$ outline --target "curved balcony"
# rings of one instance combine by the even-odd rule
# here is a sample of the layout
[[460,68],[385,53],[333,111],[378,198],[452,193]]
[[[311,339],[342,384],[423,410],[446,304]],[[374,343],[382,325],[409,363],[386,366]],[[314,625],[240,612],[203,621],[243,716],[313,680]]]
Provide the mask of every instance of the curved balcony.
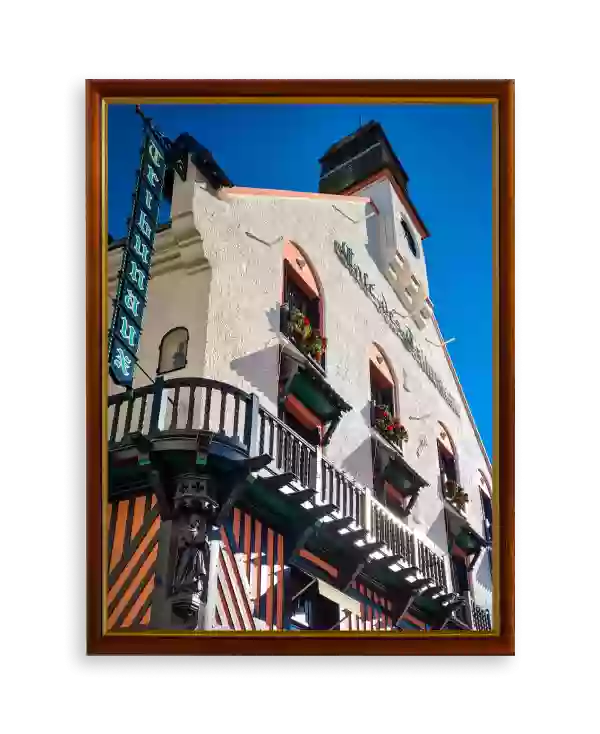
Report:
[[108,400],[109,451],[112,455],[130,451],[141,442],[149,446],[180,451],[196,444],[201,436],[209,437],[211,452],[241,459],[265,456],[255,474],[265,480],[269,490],[280,491],[288,499],[299,504],[326,528],[329,538],[335,536],[350,553],[362,553],[370,573],[388,582],[408,583],[419,594],[444,606],[455,603],[447,580],[444,560],[374,499],[371,491],[362,487],[353,477],[337,468],[323,456],[320,447],[315,448],[260,405],[257,396],[225,383],[205,378],[184,377],[166,380],[159,378],[154,384],[110,396]]

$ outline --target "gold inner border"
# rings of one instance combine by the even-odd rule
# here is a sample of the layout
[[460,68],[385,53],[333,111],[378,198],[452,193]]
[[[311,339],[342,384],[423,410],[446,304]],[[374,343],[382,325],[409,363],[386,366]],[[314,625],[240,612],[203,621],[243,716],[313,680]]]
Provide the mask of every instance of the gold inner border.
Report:
[[[360,639],[401,635],[405,638],[451,637],[456,638],[474,637],[479,638],[497,637],[500,633],[499,569],[501,561],[498,549],[498,534],[500,525],[498,492],[499,488],[499,470],[497,461],[499,454],[499,212],[499,140],[498,97],[333,97],[292,96],[184,97],[142,97],[107,97],[102,100],[101,112],[102,240],[102,352],[102,437],[103,441],[102,462],[102,560],[103,598],[102,619],[103,635],[112,637],[133,636],[243,638],[251,637],[257,639],[280,636],[305,638],[309,637],[335,639],[343,636]],[[108,244],[107,239],[108,197],[107,157],[108,141],[108,104],[191,104],[199,105],[222,104],[379,104],[396,105],[407,104],[424,105],[431,104],[492,105],[492,111],[492,300],[492,323],[493,342],[492,359],[493,389],[492,393],[493,425],[492,477],[493,535],[492,607],[494,623],[491,632],[440,630],[423,632],[353,631],[262,631],[255,633],[244,631],[200,631],[196,632],[165,630],[127,631],[107,631],[107,539],[106,512],[108,501],[107,403],[108,399],[108,298]]]

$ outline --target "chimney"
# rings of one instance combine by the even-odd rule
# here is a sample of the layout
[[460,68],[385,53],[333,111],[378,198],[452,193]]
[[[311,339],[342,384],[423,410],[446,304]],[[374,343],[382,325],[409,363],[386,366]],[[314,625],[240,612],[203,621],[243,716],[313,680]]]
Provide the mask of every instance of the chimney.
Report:
[[350,135],[333,144],[319,161],[321,165],[319,192],[324,193],[342,194],[360,188],[360,184],[384,169],[388,169],[401,189],[407,194],[408,176],[396,156],[380,124],[375,121],[371,121]]

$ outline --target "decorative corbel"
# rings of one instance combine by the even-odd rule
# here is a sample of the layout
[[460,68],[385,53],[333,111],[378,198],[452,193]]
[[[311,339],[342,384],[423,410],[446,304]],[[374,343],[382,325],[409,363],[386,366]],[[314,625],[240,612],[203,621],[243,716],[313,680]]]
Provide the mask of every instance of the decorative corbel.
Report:
[[173,505],[173,533],[171,541],[172,557],[169,592],[172,612],[184,629],[201,629],[207,597],[209,565],[209,548],[207,534],[215,520],[219,507],[213,496],[210,476],[188,473],[177,476]]

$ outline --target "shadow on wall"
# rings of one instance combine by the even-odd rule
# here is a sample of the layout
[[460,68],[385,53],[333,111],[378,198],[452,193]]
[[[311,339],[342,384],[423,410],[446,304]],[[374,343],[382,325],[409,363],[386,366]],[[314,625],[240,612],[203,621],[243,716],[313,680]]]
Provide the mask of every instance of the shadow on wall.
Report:
[[350,474],[361,484],[373,488],[372,460],[371,453],[371,443],[369,438],[356,447],[354,451],[344,458],[341,464],[341,468]]
[[478,567],[476,574],[476,580],[479,585],[491,592],[492,591],[491,584],[491,579],[492,575],[489,562],[489,551],[485,551],[484,557]]
[[360,411],[360,415],[364,418],[365,423],[369,428],[371,425],[371,402],[369,401]]
[[382,213],[378,216],[372,216],[368,218],[366,222],[367,236],[367,241],[366,248],[368,253],[381,272],[385,275],[384,270],[381,264],[383,250],[387,247],[387,241],[385,237],[385,225],[384,214]]
[[278,398],[277,369],[279,354],[279,345],[271,347],[249,354],[231,361],[230,365],[233,370],[251,385],[253,389],[260,393],[269,400],[276,404]]
[[442,509],[430,527],[427,536],[443,553],[448,553],[448,543],[445,519],[444,510]]
[[278,303],[278,305],[268,310],[266,314],[270,329],[274,334],[278,334],[280,330],[281,314],[281,307]]

